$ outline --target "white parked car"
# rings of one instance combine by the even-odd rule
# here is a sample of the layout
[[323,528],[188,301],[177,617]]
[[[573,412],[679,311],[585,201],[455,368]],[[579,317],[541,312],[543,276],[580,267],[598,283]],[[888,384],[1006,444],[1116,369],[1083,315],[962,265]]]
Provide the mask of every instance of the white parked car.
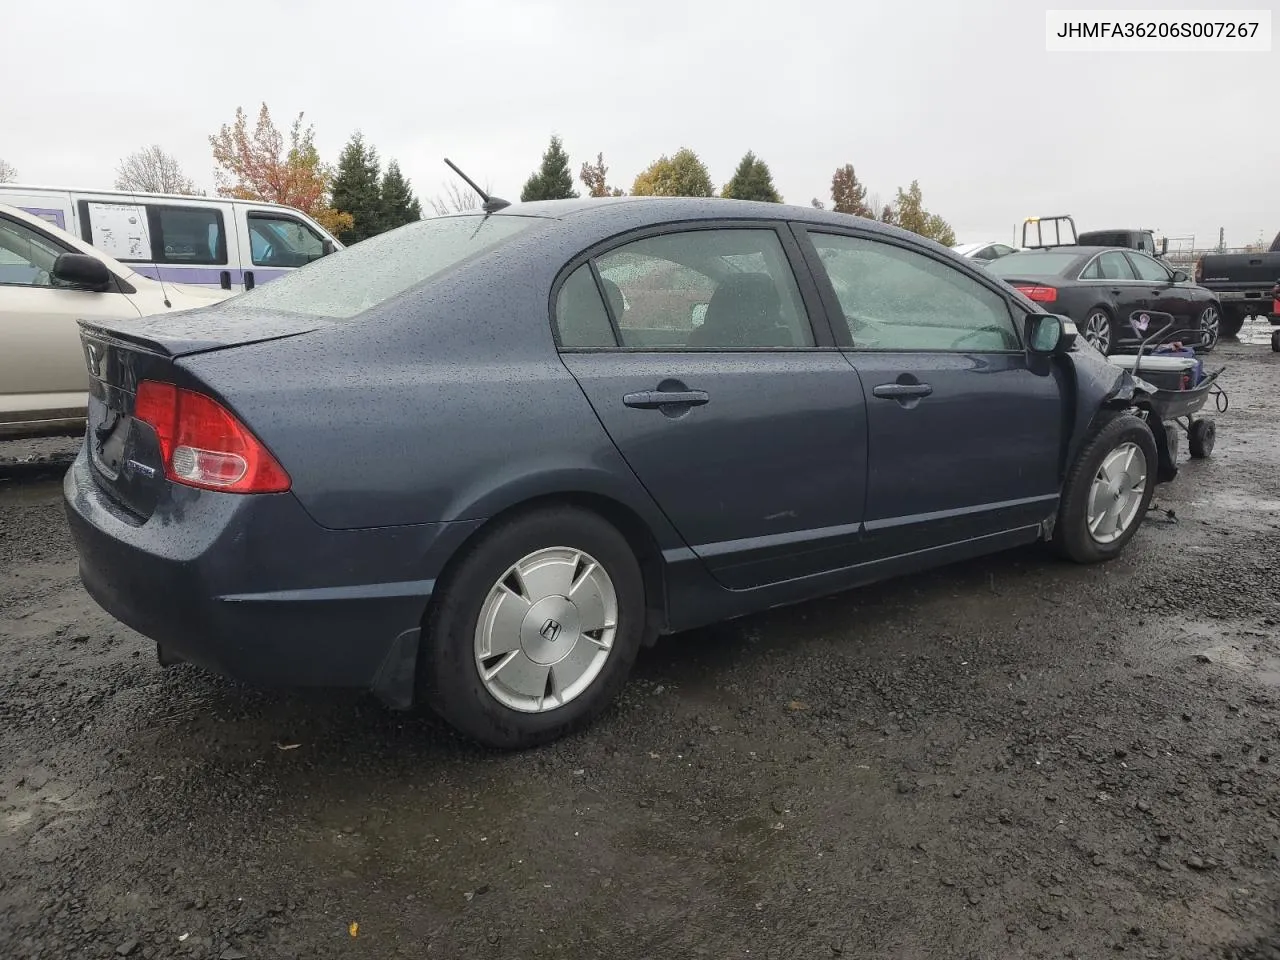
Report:
[[68,433],[84,428],[90,379],[76,321],[131,318],[204,306],[233,295],[217,287],[203,287],[153,281],[40,217],[0,203],[0,437]]
[[297,209],[277,204],[227,198],[0,184],[0,202],[39,216],[151,279],[241,291],[278,278],[343,246],[317,222]]
[[962,256],[984,263],[989,262],[1017,251],[1015,247],[1001,242],[987,241],[986,242],[958,244],[951,247],[955,252]]

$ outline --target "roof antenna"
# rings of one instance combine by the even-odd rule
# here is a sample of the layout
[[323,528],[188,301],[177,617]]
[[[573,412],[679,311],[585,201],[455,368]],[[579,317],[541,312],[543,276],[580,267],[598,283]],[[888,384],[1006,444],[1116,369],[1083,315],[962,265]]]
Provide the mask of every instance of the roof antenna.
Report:
[[446,157],[443,161],[468,184],[479,196],[483,202],[482,209],[487,215],[511,205],[510,202],[498,197],[490,197],[455,164]]

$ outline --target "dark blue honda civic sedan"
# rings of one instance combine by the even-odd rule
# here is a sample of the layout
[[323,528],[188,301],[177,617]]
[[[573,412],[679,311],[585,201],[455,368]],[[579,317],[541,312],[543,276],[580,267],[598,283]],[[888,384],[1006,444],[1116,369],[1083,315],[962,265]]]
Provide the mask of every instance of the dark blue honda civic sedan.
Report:
[[501,748],[545,743],[592,718],[619,692],[640,648],[660,635],[1043,539],[1079,563],[1115,557],[1139,529],[1169,450],[1144,401],[1146,387],[1076,338],[1074,327],[942,246],[888,226],[814,209],[726,200],[624,198],[534,203],[416,222],[341,251],[210,309],[81,328],[91,385],[86,442],[65,480],[65,499],[86,589],[112,615],[156,641],[161,663],[189,662],[254,683],[368,688],[395,709],[425,702],[470,738]]

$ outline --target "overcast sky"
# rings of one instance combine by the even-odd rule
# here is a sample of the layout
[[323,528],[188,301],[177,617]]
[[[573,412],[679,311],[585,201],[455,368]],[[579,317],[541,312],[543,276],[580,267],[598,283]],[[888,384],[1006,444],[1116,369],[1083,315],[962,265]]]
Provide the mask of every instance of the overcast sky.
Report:
[[[851,162],[872,193],[890,200],[897,186],[920,180],[926,206],[952,223],[960,240],[1008,239],[1027,215],[1070,212],[1080,229],[1138,225],[1207,245],[1224,226],[1232,246],[1280,231],[1280,130],[1276,110],[1280,54],[1046,53],[1044,10],[1083,4],[995,0],[901,0],[891,3],[814,0],[572,3],[565,0],[442,0],[133,2],[126,6],[90,0],[18,4],[9,4],[0,73],[0,156],[18,169],[21,183],[110,187],[120,157],[153,141],[177,156],[188,175],[211,190],[214,178],[208,137],[242,105],[252,118],[264,100],[282,128],[301,110],[315,125],[320,152],[331,162],[357,127],[385,158],[396,158],[421,196],[442,191],[445,155],[513,201],[554,131],[561,135],[575,168],[603,150],[613,182],[627,190],[637,172],[658,156],[688,145],[700,153],[719,187],[748,148],[767,161],[787,202],[827,199],[833,168]],[[1160,3],[1093,1],[1092,7],[1156,8]],[[1195,0],[1201,9],[1250,6]]]

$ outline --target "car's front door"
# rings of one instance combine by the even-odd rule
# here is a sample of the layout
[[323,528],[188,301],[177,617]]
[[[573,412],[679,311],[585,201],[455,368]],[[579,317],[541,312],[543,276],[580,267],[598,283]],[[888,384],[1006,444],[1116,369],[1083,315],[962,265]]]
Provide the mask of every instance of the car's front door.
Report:
[[1126,255],[1140,281],[1147,284],[1148,307],[1152,310],[1170,314],[1174,317],[1175,329],[1170,333],[1178,339],[1189,339],[1189,332],[1195,330],[1197,318],[1192,315],[1193,302],[1187,287],[1173,282],[1171,270],[1151,257],[1137,252],[1128,252]]
[[1023,347],[1011,301],[994,284],[979,280],[921,247],[875,234],[829,232],[812,225],[801,232],[816,268],[850,364],[857,370],[867,396],[869,463],[865,524],[869,557],[883,559],[965,543],[1033,536],[1039,523],[1053,516],[1058,498],[1065,425],[1066,381],[1061,366],[1044,358],[1031,359]]
[[860,524],[866,484],[866,411],[860,382],[832,341],[813,288],[790,232],[771,224],[737,225],[667,232],[626,240],[567,271],[554,298],[557,337],[564,363],[578,381],[605,428],[635,474],[689,546],[724,587],[749,588],[852,565],[861,559]]
[[69,288],[52,277],[53,264],[63,252],[73,252],[41,232],[19,221],[0,216],[0,423],[83,417],[86,404],[89,379],[76,320],[138,318],[139,312],[126,295],[118,291],[98,292]]

